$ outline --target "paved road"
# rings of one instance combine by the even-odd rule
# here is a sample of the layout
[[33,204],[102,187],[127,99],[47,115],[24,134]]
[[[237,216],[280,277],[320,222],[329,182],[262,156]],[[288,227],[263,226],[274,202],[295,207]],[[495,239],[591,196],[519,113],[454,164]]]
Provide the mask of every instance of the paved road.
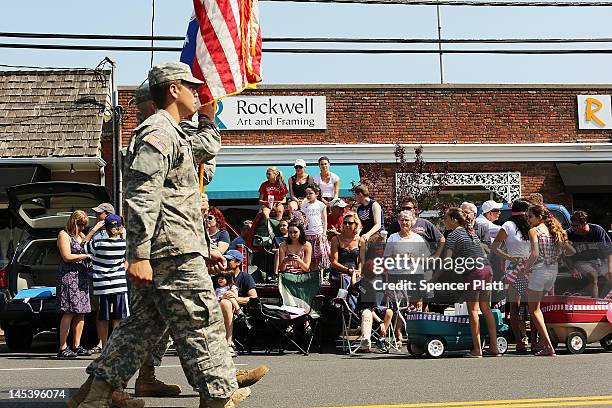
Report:
[[[556,358],[507,355],[501,358],[470,359],[452,356],[437,360],[412,358],[404,354],[373,354],[351,357],[334,354],[312,354],[306,357],[299,354],[238,356],[235,361],[242,369],[268,363],[271,373],[252,389],[254,394],[242,406],[250,408],[293,407],[393,406],[400,407],[473,406],[503,408],[517,407],[612,406],[612,355],[594,347],[579,356],[561,354]],[[4,344],[0,344],[0,400],[0,407],[15,407],[36,406],[31,404],[17,404],[7,401],[9,389],[31,388],[76,388],[85,380],[84,368],[91,358],[60,362],[54,358],[52,338],[48,342],[37,341],[31,353],[10,353]],[[160,379],[180,384],[186,390],[181,397],[172,399],[147,399],[147,407],[197,407],[198,399],[185,380],[175,353],[171,352],[158,372]],[[131,380],[128,391],[133,391],[134,384]],[[524,399],[539,399],[531,401],[518,401]],[[606,398],[594,399],[598,395]],[[44,404],[48,408],[54,404]]]

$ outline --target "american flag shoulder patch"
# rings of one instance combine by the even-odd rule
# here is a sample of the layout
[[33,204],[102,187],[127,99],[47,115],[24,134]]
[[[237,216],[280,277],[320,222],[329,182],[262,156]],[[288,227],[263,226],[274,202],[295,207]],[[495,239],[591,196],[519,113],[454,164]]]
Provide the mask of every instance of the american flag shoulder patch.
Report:
[[169,150],[167,145],[163,142],[154,134],[153,133],[146,135],[143,139],[143,141],[151,145],[152,146],[161,153],[165,155],[166,154],[167,154]]

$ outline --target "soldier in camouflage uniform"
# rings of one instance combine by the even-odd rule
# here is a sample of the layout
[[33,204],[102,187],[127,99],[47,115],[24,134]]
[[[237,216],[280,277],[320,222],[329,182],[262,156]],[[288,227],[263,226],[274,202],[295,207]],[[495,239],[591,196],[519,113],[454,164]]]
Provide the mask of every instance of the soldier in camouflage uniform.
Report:
[[194,114],[197,109],[196,89],[202,82],[193,77],[185,63],[165,63],[152,68],[148,75],[152,98],[157,106],[164,107],[135,129],[128,151],[125,174],[125,194],[127,214],[127,258],[129,262],[128,274],[136,286],[132,294],[132,315],[115,330],[102,354],[86,370],[94,377],[88,394],[80,407],[109,406],[111,389],[120,388],[143,363],[148,353],[158,342],[168,327],[172,332],[183,369],[190,384],[201,392],[201,407],[233,407],[231,395],[237,388],[235,369],[225,340],[222,317],[207,268],[206,262],[212,265],[224,262],[220,253],[209,250],[209,241],[203,227],[196,163],[201,161],[202,147],[198,138],[189,138],[178,124],[180,119]]

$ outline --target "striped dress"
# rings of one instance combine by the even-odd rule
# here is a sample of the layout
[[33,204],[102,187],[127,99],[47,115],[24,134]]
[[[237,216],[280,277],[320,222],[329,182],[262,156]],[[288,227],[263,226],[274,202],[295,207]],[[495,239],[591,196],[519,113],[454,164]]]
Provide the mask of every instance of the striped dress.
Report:
[[104,238],[90,241],[85,245],[85,251],[92,256],[93,294],[97,296],[127,292],[127,285],[126,272],[124,263],[125,261],[126,241],[120,237],[115,238]]

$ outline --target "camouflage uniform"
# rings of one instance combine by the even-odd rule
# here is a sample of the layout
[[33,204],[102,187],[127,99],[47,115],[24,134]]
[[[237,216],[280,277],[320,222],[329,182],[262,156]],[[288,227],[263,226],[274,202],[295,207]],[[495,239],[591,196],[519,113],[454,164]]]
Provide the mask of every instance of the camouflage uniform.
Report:
[[[199,115],[199,119],[197,124],[191,121],[184,120],[179,123],[180,126],[187,135],[189,140],[199,145],[201,153],[196,158],[196,162],[204,164],[204,174],[203,181],[204,185],[208,185],[212,180],[214,176],[216,168],[216,161],[215,157],[221,146],[221,137],[218,129],[208,117],[204,115]],[[166,330],[162,337],[154,347],[146,360],[146,364],[156,366],[160,366],[163,357],[172,343],[170,339],[170,331]],[[199,165],[196,169],[199,171]]]
[[[87,372],[117,388],[121,387],[143,363],[146,357],[168,328],[172,332],[179,357],[189,383],[200,391],[205,398],[228,398],[237,387],[235,369],[226,343],[222,316],[204,260],[209,256],[209,239],[203,227],[196,164],[211,159],[217,153],[219,146],[211,148],[210,139],[196,135],[188,136],[166,111],[160,110],[135,129],[128,151],[124,176],[127,217],[127,259],[150,259],[153,270],[153,284],[133,291],[131,316],[115,330],[101,356],[89,365]],[[209,120],[209,134],[217,132]]]

